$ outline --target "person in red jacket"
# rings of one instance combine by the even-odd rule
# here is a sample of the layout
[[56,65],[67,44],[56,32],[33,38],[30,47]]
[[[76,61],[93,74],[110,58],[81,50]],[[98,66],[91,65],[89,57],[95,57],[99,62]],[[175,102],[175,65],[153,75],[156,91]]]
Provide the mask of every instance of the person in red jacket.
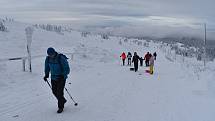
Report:
[[149,65],[150,53],[148,51],[144,58],[146,66],[147,68]]
[[126,56],[125,52],[123,52],[120,57],[121,57],[121,58],[123,62],[123,67],[125,63]]

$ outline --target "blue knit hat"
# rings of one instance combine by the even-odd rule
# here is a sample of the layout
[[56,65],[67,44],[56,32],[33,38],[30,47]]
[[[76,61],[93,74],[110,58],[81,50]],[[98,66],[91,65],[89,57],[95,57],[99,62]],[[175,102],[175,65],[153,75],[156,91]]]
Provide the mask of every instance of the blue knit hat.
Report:
[[55,48],[49,47],[47,50],[47,54],[49,55],[53,55],[57,52],[53,49]]

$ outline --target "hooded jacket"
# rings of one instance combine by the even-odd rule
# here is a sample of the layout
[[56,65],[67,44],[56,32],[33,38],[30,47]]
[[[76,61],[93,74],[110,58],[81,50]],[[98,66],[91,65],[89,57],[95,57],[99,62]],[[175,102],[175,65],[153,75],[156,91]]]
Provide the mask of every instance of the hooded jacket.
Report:
[[61,55],[61,54],[56,53],[56,56],[52,58],[48,56],[46,57],[45,64],[45,75],[47,75],[48,77],[50,71],[51,73],[51,79],[54,80],[60,80],[58,79],[63,77],[65,81],[67,78],[67,76],[70,72],[70,68],[66,57]]

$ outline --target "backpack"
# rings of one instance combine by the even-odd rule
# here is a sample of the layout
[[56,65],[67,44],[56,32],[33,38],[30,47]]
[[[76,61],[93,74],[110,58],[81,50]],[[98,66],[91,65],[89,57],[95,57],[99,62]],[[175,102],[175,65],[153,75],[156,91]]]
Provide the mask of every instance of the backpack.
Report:
[[[61,53],[59,53],[57,59],[57,60],[60,65],[61,71],[63,71],[63,66],[61,62],[61,59],[60,58],[62,57],[66,59],[66,60],[69,59],[67,56]],[[47,59],[48,59],[48,63],[49,61],[49,57],[50,59],[49,55]]]
[[60,60],[59,58],[62,57],[64,57],[66,60],[69,59],[67,56],[61,53],[57,54],[60,56],[57,58]]
[[130,52],[129,51],[127,57],[130,58],[132,58],[132,56]]

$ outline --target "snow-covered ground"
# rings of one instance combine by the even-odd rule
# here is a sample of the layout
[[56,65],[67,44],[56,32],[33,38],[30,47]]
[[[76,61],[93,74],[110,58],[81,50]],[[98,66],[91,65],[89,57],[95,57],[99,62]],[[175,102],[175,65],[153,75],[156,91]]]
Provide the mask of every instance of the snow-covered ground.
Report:
[[[215,81],[214,83],[215,62],[209,62],[204,70],[200,61],[199,63],[194,58],[183,58],[183,61],[179,61],[181,57],[177,57],[176,61],[171,61],[166,58],[166,54],[158,44],[150,42],[149,47],[139,46],[130,40],[127,42],[122,42],[122,45],[118,44],[121,38],[112,37],[108,40],[104,40],[99,36],[93,35],[82,38],[79,32],[64,33],[64,35],[59,34],[42,30],[35,30],[33,35],[32,50],[32,56],[39,56],[32,59],[32,73],[22,71],[22,61],[4,61],[4,59],[14,57],[21,57],[26,56],[26,39],[24,30],[27,24],[17,23],[6,23],[10,32],[0,32],[0,74],[0,121],[215,121]],[[52,45],[58,52],[69,53],[73,53],[72,57],[68,54],[71,72],[67,81],[66,86],[79,105],[75,107],[65,91],[65,95],[68,101],[62,114],[57,114],[57,103],[48,86],[43,80],[44,72],[44,61],[46,53],[46,49]],[[131,50],[132,54],[135,50],[142,57],[147,51],[152,52],[157,52],[158,56],[155,65],[155,71],[153,75],[145,74],[146,67],[140,67],[138,72],[133,72],[129,70],[130,66],[121,66],[119,55],[124,51],[127,52]]]

